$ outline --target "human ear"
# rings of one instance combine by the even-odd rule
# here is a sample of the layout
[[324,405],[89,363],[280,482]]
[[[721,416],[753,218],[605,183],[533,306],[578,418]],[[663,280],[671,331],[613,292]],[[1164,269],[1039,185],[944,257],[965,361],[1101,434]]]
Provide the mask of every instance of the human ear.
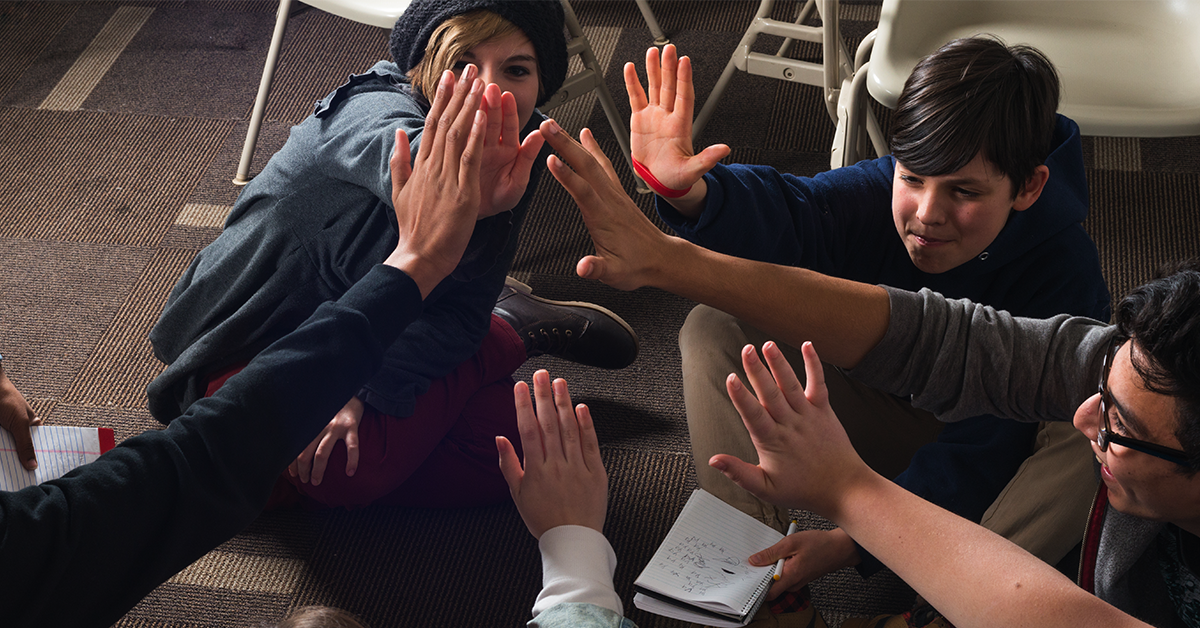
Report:
[[1013,211],[1023,211],[1029,208],[1039,198],[1050,175],[1049,168],[1044,164],[1037,167],[1026,181],[1018,192],[1013,202]]

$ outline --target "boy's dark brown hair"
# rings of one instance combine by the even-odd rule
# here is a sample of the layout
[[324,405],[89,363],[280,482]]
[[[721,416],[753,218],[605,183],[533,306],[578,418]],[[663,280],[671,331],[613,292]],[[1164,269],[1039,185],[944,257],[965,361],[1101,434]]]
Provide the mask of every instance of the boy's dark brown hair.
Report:
[[1051,62],[1040,51],[1028,46],[1007,46],[997,38],[982,36],[953,40],[919,62],[902,89],[893,119],[891,138],[891,153],[906,168],[920,176],[940,176],[958,171],[981,153],[1011,180],[1013,198],[1039,165],[1043,164],[1051,149],[1060,95],[1060,80]]

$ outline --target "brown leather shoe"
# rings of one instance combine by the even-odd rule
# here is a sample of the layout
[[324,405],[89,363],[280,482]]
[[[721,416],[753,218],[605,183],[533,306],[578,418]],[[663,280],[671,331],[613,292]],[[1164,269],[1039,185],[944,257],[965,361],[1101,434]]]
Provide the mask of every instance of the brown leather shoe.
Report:
[[531,287],[508,277],[492,312],[511,326],[522,339],[528,356],[551,355],[585,365],[609,369],[620,369],[629,366],[637,357],[639,346],[637,335],[627,323],[610,310],[591,303],[555,301],[531,295]]

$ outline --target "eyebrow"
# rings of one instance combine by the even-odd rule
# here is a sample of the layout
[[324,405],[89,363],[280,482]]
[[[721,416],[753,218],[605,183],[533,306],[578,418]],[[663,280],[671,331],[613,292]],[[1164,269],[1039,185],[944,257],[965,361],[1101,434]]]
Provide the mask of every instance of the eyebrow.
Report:
[[[532,63],[536,65],[536,56],[524,54],[519,54],[508,57],[504,60],[505,63],[524,62]],[[476,59],[475,55],[472,52],[468,51],[463,53],[462,58]]]

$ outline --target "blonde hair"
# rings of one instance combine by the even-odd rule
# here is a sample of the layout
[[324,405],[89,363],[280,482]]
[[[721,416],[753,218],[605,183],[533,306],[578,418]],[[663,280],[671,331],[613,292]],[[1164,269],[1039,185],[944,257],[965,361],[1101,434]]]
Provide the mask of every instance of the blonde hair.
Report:
[[[485,42],[515,33],[526,34],[515,25],[492,11],[481,9],[450,17],[437,26],[431,34],[421,61],[407,73],[416,90],[431,101],[443,72],[454,67],[455,63],[467,52]],[[540,73],[538,74],[540,100],[543,92]]]

